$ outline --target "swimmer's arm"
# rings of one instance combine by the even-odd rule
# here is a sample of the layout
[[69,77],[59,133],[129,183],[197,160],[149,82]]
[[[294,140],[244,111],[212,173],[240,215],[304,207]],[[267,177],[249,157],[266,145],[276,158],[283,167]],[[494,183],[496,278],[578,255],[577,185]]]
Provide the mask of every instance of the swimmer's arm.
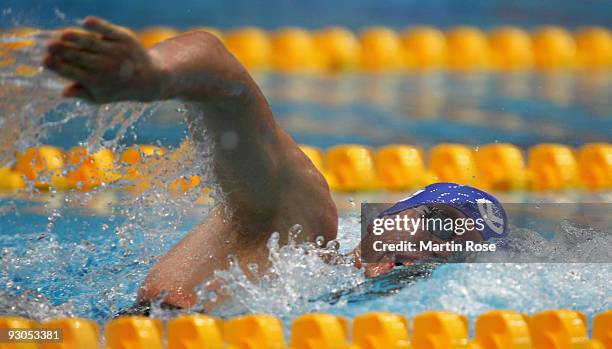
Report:
[[217,180],[226,196],[226,203],[236,211],[249,212],[262,218],[276,210],[284,181],[279,180],[277,168],[288,168],[282,165],[283,158],[291,158],[297,146],[274,122],[271,111],[263,95],[248,73],[214,36],[205,32],[195,32],[187,33],[161,43],[148,50],[144,49],[128,29],[114,25],[96,17],[87,17],[82,24],[87,31],[70,30],[63,33],[59,40],[49,43],[49,54],[44,62],[45,66],[73,82],[64,92],[64,96],[83,98],[96,103],[106,103],[126,100],[149,101],[177,98],[190,102],[198,111],[190,114],[189,124],[194,140],[202,144],[205,129],[214,143],[213,152],[214,170]]
[[162,72],[161,98],[178,98],[192,103],[193,108],[188,115],[189,128],[193,139],[201,146],[206,146],[204,138],[205,131],[212,141],[213,170],[229,205],[237,212],[249,212],[248,216],[263,219],[276,212],[284,182],[278,170],[284,166],[287,174],[291,169],[282,165],[284,159],[290,157],[291,151],[297,148],[295,144],[276,124],[267,101],[249,74],[214,35],[204,32],[191,32],[166,41],[152,48],[149,53]]

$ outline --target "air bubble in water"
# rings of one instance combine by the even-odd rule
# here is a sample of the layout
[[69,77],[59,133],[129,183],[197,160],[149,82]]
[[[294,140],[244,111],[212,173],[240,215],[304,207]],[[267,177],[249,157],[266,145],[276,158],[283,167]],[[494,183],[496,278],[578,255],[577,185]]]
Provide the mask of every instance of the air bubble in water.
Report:
[[338,241],[336,240],[331,240],[327,243],[326,248],[326,249],[331,250],[335,250],[335,251],[339,250],[340,245]]
[[289,243],[294,244],[295,244],[296,241],[298,241],[299,235],[302,233],[303,229],[301,225],[299,224],[295,224],[289,229],[288,236]]
[[317,236],[315,240],[316,246],[318,247],[322,247],[326,239],[324,238],[326,237],[321,236]]
[[258,273],[259,269],[259,267],[257,263],[249,263],[247,264],[247,268],[255,277]]
[[356,203],[353,197],[349,197],[349,199],[348,200],[350,205],[353,209],[356,208]]
[[207,294],[209,295],[207,296],[208,300],[212,302],[216,302],[218,300],[218,296],[216,292],[213,291]]

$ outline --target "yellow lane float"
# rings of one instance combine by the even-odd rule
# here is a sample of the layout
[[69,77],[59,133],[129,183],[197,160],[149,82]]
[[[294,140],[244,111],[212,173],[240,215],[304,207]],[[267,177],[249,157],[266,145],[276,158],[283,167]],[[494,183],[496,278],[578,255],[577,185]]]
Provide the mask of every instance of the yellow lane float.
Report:
[[313,37],[308,31],[299,28],[292,27],[278,30],[274,35],[272,41],[273,48],[272,63],[273,67],[278,70],[283,72],[312,71],[320,70],[322,61],[321,55],[317,50]]
[[[400,314],[384,312],[371,312],[355,316],[351,324],[347,319],[336,315],[319,313],[304,314],[292,321],[289,344],[285,341],[282,321],[270,315],[254,314],[231,318],[225,321],[202,315],[183,315],[169,320],[165,327],[162,321],[143,317],[120,317],[106,323],[105,340],[106,349],[344,349],[407,349],[411,348],[444,349],[612,349],[612,310],[603,311],[595,315],[592,322],[592,337],[589,337],[588,322],[585,314],[574,310],[561,309],[545,311],[531,315],[509,310],[493,310],[476,316],[474,334],[470,339],[469,323],[467,317],[461,314],[445,311],[429,311],[418,314],[412,319],[412,329],[409,333],[408,319]],[[99,349],[98,325],[90,320],[75,318],[59,318],[41,324],[19,317],[0,317],[0,329],[34,329],[38,328],[63,329],[62,343],[9,343],[0,343],[0,349]]]
[[328,314],[320,314],[314,313],[300,316],[293,323],[291,329],[291,338],[289,347],[293,349],[349,349],[348,338],[348,322],[343,318]]
[[62,329],[62,338],[61,342],[55,343],[43,343],[40,345],[40,349],[60,349],[93,348],[97,348],[99,344],[99,329],[96,323],[92,320],[76,318],[67,318],[63,319],[56,319],[45,322],[41,325],[42,328],[57,329]]
[[16,74],[21,76],[30,77],[36,75],[42,71],[42,68],[34,66],[22,64],[15,68],[15,72]]
[[488,68],[489,57],[488,44],[487,39],[483,32],[474,27],[465,26],[461,26],[450,29],[446,34],[447,44],[447,64],[449,69],[462,71],[467,70],[481,70]]
[[226,34],[224,42],[226,46],[243,65],[249,69],[261,69],[269,67],[272,55],[272,44],[266,32],[258,28],[252,27],[234,29]]
[[283,331],[283,326],[281,322],[273,316],[265,315],[247,315],[240,317],[231,319],[224,324],[223,329],[223,335],[225,340],[231,349],[240,349],[244,348],[253,349],[285,349],[285,341]]
[[592,190],[608,190],[612,189],[612,144],[599,143],[585,144],[580,150],[578,154],[578,161],[582,182],[587,187]]
[[365,29],[360,33],[359,40],[362,49],[361,68],[367,71],[385,71],[399,69],[401,62],[401,44],[398,34],[394,31],[385,27],[371,27]]
[[32,46],[36,43],[31,37],[40,31],[39,29],[28,27],[16,27],[0,32],[0,49],[13,50],[19,50],[28,47]]
[[168,322],[167,331],[167,349],[221,349],[225,348],[223,336],[222,322],[212,317],[200,315],[184,315],[173,319]]
[[454,349],[465,348],[468,343],[468,321],[466,317],[459,314],[448,312],[432,312],[419,313],[413,320],[413,328],[412,345],[416,348],[441,349]]
[[[152,178],[156,169],[152,162],[159,161],[160,157],[164,155],[167,151],[166,149],[152,145],[139,145],[125,149],[119,159],[120,165],[124,167],[121,178],[132,183],[133,185],[132,189],[143,190],[150,188]],[[181,186],[181,182],[178,179],[175,185],[178,187]]]
[[534,190],[556,190],[573,189],[579,186],[579,175],[578,164],[574,149],[565,145],[557,144],[540,144],[529,149],[528,164],[530,188]]
[[[538,28],[529,36],[524,29],[508,26],[495,28],[485,33],[476,27],[458,26],[443,33],[440,29],[426,26],[415,27],[399,32],[383,26],[363,28],[358,37],[348,29],[340,27],[330,27],[312,31],[294,27],[278,30],[271,38],[264,30],[254,27],[236,28],[226,34],[212,27],[195,27],[186,31],[205,31],[214,35],[226,44],[228,49],[249,69],[267,69],[271,67],[280,72],[292,72],[347,71],[359,68],[368,72],[376,72],[402,69],[420,69],[443,68],[460,71],[489,69],[504,70],[523,70],[533,68],[542,70],[580,68],[605,70],[612,67],[612,36],[608,28],[592,26],[580,28],[572,35],[566,29],[556,26],[545,26]],[[40,30],[26,27],[6,30],[0,33],[0,67],[8,66],[17,62],[10,52],[27,48],[36,44],[35,34]],[[172,27],[157,26],[140,30],[136,34],[142,44],[148,48],[181,33]],[[36,74],[40,71],[37,67],[21,66],[16,69],[17,74],[27,76]]]
[[[31,320],[19,317],[0,317],[0,329],[35,329],[39,326],[37,323]],[[0,349],[38,349],[38,345],[35,343],[4,343],[0,342]]]
[[0,167],[0,192],[10,192],[22,189],[26,187],[26,184],[23,178],[21,172],[15,171],[8,167]]
[[471,343],[471,348],[486,349],[531,349],[533,348],[528,324],[524,315],[514,311],[504,310],[493,310],[481,315],[476,319],[474,339]]
[[[470,185],[493,191],[511,191],[527,189],[539,191],[587,189],[593,191],[604,191],[612,189],[612,145],[608,143],[593,143],[582,146],[579,151],[561,144],[540,144],[529,149],[527,165],[525,165],[524,151],[513,144],[495,143],[475,147],[459,144],[440,144],[429,150],[427,167],[424,153],[419,147],[405,144],[392,144],[373,150],[366,146],[352,144],[333,146],[326,151],[307,145],[300,145],[300,149],[326,179],[332,190],[351,191],[383,189],[393,191],[405,191],[440,181],[447,181]],[[181,176],[167,171],[168,164],[181,162],[184,151],[176,151],[166,156],[167,149],[152,145],[140,145],[125,149],[117,159],[110,149],[102,149],[90,155],[84,147],[71,148],[64,156],[63,150],[50,146],[35,147],[18,154],[15,166],[0,168],[0,190],[10,192],[25,188],[30,181],[38,188],[45,190],[51,187],[61,190],[76,188],[86,190],[122,180],[126,181],[128,189],[145,190],[154,186],[163,186],[175,192],[185,192],[202,187],[201,178],[193,174]]]
[[388,190],[404,190],[419,187],[435,181],[436,177],[426,170],[422,152],[421,149],[407,145],[389,145],[379,149],[376,153],[375,158],[377,176],[381,186]]
[[477,182],[480,187],[490,190],[501,191],[506,191],[524,189],[527,183],[527,173],[524,158],[521,149],[513,145],[499,143],[501,144],[491,144],[483,146],[474,152],[478,171],[477,178]]
[[577,31],[575,35],[577,53],[578,65],[583,68],[594,69],[607,69],[612,68],[612,36],[608,29],[600,27],[586,27]]
[[446,40],[443,33],[436,28],[423,26],[411,28],[403,32],[400,37],[404,59],[404,65],[408,68],[415,69],[440,68],[444,66],[446,58]]
[[377,181],[375,164],[373,158],[371,149],[367,147],[359,145],[343,145],[330,148],[327,152],[325,160],[326,169],[335,180],[338,189],[344,191],[369,190],[377,188],[378,184]]
[[601,343],[605,349],[612,349],[612,310],[608,310],[608,311],[597,314],[593,317],[593,339]]
[[534,63],[537,68],[545,70],[566,68],[571,68],[575,67],[576,46],[573,38],[569,32],[562,28],[554,26],[546,26],[537,29],[532,35],[532,47],[534,54]]
[[161,321],[143,317],[121,317],[109,322],[106,326],[106,349],[141,349],[163,349],[163,325]]
[[600,343],[592,343],[588,336],[586,317],[582,313],[571,310],[549,310],[531,316],[529,320],[529,325],[534,348],[551,349],[597,349],[601,348]]
[[182,176],[172,181],[168,187],[171,191],[184,193],[196,188],[201,184],[201,180],[199,176],[193,175],[189,176]]
[[299,145],[299,146],[301,150],[310,160],[313,164],[319,171],[323,171],[324,167],[324,161],[322,152],[319,148],[306,145]]
[[522,70],[531,68],[533,64],[533,55],[530,38],[526,32],[516,27],[499,27],[490,32],[488,36],[489,49],[492,67],[501,70]]
[[470,185],[474,184],[477,174],[477,168],[473,151],[470,147],[459,144],[441,144],[434,147],[430,152],[429,165],[432,172],[437,176],[440,181],[447,182],[452,182]]
[[326,168],[324,164],[324,158],[322,150],[316,147],[305,145],[298,145],[302,151],[309,159],[313,164],[318,171],[324,176],[330,188],[330,189],[334,190],[338,189],[338,184],[336,179]]
[[158,157],[163,155],[168,151],[164,148],[152,145],[138,145],[133,147],[128,148],[121,154],[120,159],[121,162],[129,164],[136,164],[143,163],[146,157],[154,156]]
[[360,315],[354,318],[352,329],[352,346],[361,349],[371,348],[410,349],[407,318],[397,314],[382,312],[373,312]]
[[62,177],[62,170],[64,166],[64,152],[59,148],[51,146],[41,146],[27,149],[25,152],[17,154],[16,169],[24,176],[26,180],[34,182],[36,187],[43,189],[47,189],[52,182],[57,181]]
[[70,184],[81,190],[87,190],[102,185],[106,185],[122,177],[117,170],[115,164],[115,155],[110,149],[103,148],[90,155],[86,148],[79,146],[69,150],[66,156],[68,166],[73,168],[66,174]]
[[[443,68],[460,71],[489,69],[504,70],[523,70],[533,68],[542,70],[580,68],[605,70],[612,67],[612,35],[607,27],[588,26],[578,29],[573,35],[565,29],[557,26],[545,26],[538,28],[529,35],[521,28],[509,26],[494,28],[486,33],[476,27],[458,26],[443,33],[440,29],[426,26],[414,27],[401,32],[386,27],[377,26],[362,29],[357,38],[354,32],[342,27],[330,27],[312,31],[294,27],[279,30],[270,37],[265,30],[254,27],[236,28],[226,34],[212,27],[195,27],[186,31],[205,31],[218,37],[236,57],[249,69],[267,69],[271,67],[280,72],[291,72],[348,71],[358,68],[368,72],[376,72],[402,69],[420,69]],[[23,27],[6,30],[0,33],[0,67],[8,66],[17,62],[10,52],[27,48],[36,44],[35,35],[40,29]],[[181,33],[172,27],[156,26],[135,32],[141,43],[148,48]],[[40,71],[37,67],[21,66],[16,71],[18,75],[28,76],[36,74]]]
[[354,69],[358,66],[361,53],[361,48],[357,39],[351,31],[341,27],[329,27],[316,32],[314,36],[315,43],[319,52],[321,53],[324,66],[327,70],[334,72]]

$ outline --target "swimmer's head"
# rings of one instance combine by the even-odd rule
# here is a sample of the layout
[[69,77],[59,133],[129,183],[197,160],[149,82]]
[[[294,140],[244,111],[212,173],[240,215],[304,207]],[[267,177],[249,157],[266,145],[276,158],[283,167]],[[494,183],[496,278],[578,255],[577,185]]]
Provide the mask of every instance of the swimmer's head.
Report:
[[[425,218],[427,223],[451,220],[453,224],[448,227],[444,225],[417,225],[410,232],[410,236],[406,236],[407,229],[385,229],[385,234],[379,235],[373,233],[373,224],[369,225],[368,230],[356,252],[356,256],[360,259],[357,267],[365,266],[365,276],[374,277],[390,272],[395,266],[412,264],[420,260],[446,260],[455,254],[450,250],[390,250],[381,252],[372,248],[375,241],[388,242],[392,245],[400,241],[410,241],[415,243],[431,241],[436,244],[443,244],[447,242],[454,242],[461,243],[467,241],[478,242],[495,238],[501,238],[507,235],[507,218],[505,210],[499,201],[491,195],[475,188],[451,183],[437,183],[428,186],[418,191],[379,214],[378,218],[406,217],[414,222],[418,219]],[[467,223],[468,219],[475,222],[468,227]],[[360,262],[368,260],[364,265]]]
[[501,203],[493,196],[481,190],[468,186],[451,183],[434,183],[414,193],[383,212],[379,216],[393,215],[409,209],[421,206],[429,206],[448,205],[458,210],[465,216],[481,223],[482,224],[476,225],[482,229],[478,229],[484,240],[505,237],[507,234],[507,218],[506,213]]

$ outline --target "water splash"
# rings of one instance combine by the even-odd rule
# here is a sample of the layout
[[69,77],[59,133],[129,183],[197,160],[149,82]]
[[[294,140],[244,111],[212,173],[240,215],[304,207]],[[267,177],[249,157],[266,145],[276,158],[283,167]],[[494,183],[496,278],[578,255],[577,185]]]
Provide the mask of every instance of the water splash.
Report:
[[[135,123],[142,115],[149,113],[157,107],[157,103],[148,104],[127,102],[100,106],[95,106],[76,100],[68,100],[61,97],[61,92],[66,84],[64,80],[42,68],[41,63],[46,53],[46,44],[56,33],[52,31],[35,31],[33,32],[0,36],[0,84],[2,88],[0,96],[0,137],[4,141],[0,145],[0,164],[5,164],[12,161],[16,150],[22,151],[31,146],[36,146],[48,134],[57,130],[63,125],[76,118],[88,118],[88,134],[82,141],[93,151],[103,146],[115,148],[129,127]],[[109,139],[104,137],[108,130],[115,130],[114,136]]]
[[[208,160],[212,148],[204,132],[197,150],[189,140],[161,156],[150,156],[138,169],[142,175],[136,182],[123,180],[107,182],[86,192],[75,190],[59,193],[52,189],[49,193],[40,192],[30,181],[25,191],[15,198],[1,201],[0,219],[5,219],[0,236],[1,255],[0,278],[4,286],[0,299],[0,313],[12,313],[14,301],[23,302],[23,312],[34,318],[43,318],[49,307],[57,309],[57,314],[72,315],[69,304],[80,295],[93,295],[79,304],[75,314],[106,320],[134,300],[136,288],[153,262],[185,233],[180,228],[198,202],[208,202],[209,197],[215,198],[217,189]],[[46,136],[55,132],[72,120],[80,118],[85,120],[85,128],[79,143],[92,153],[104,147],[118,155],[124,148],[123,142],[129,130],[140,120],[147,117],[160,107],[174,102],[143,103],[125,102],[98,106],[60,97],[66,82],[39,66],[46,52],[45,43],[56,34],[50,30],[0,35],[0,140],[0,166],[11,165],[17,152],[39,144]],[[9,219],[21,220],[33,213],[44,219],[44,225],[37,226],[27,219],[15,226],[14,234],[5,235],[5,230],[11,227]],[[195,175],[200,179],[200,184],[186,191],[173,189],[188,177]],[[113,170],[124,175],[128,166],[117,161]],[[180,106],[185,118],[196,111]],[[211,205],[197,206],[205,216]],[[206,186],[209,194],[201,194]],[[68,165],[63,174],[72,169]]]
[[30,291],[25,292],[17,296],[12,295],[0,289],[0,315],[6,315],[26,317],[41,322],[60,317],[69,317],[74,315],[74,306],[71,302],[56,306],[43,295]]
[[[270,269],[262,272],[244,271],[237,262],[232,263],[228,271],[216,271],[215,276],[222,281],[224,294],[234,300],[217,310],[217,315],[226,316],[244,313],[272,313],[288,322],[303,313],[325,311],[352,317],[368,311],[392,311],[413,316],[420,312],[437,309],[460,312],[473,318],[482,312],[494,309],[512,309],[528,313],[554,308],[567,308],[579,310],[591,316],[612,306],[609,280],[612,279],[612,263],[572,263],[575,259],[572,254],[587,251],[598,254],[593,258],[594,262],[605,258],[606,246],[610,246],[610,233],[584,229],[567,222],[560,222],[558,233],[559,238],[544,240],[536,231],[513,227],[506,242],[511,246],[514,257],[528,259],[545,255],[565,253],[569,263],[485,263],[484,259],[472,264],[449,264],[438,266],[430,277],[418,277],[397,287],[386,288],[386,277],[367,281],[348,259],[339,264],[324,263],[319,255],[331,252],[329,248],[322,249],[313,244],[290,244],[282,247],[278,245],[278,235],[274,235],[268,242]],[[347,251],[359,243],[359,223],[350,215],[340,219],[340,232],[338,238],[351,248],[342,248]],[[252,274],[260,275],[260,281],[253,281]],[[332,300],[326,296],[335,295]]]
[[325,248],[312,243],[296,243],[296,228],[289,233],[289,243],[283,246],[279,245],[280,234],[276,233],[272,235],[267,244],[270,266],[267,270],[261,270],[256,264],[250,264],[246,272],[237,261],[231,258],[228,270],[215,270],[214,281],[220,284],[221,294],[230,297],[231,301],[216,311],[219,315],[227,316],[233,313],[268,313],[284,318],[291,318],[306,312],[319,312],[329,310],[333,305],[317,298],[363,283],[363,274],[355,268],[350,258],[342,258],[337,252],[337,243],[331,240]]
[[[512,227],[505,244],[511,249],[500,258],[505,261],[516,259],[521,260],[567,260],[567,263],[486,263],[490,258],[486,255],[475,260],[479,263],[441,265],[435,269],[430,277],[421,279],[396,292],[390,293],[385,297],[374,297],[366,302],[353,303],[350,307],[334,308],[331,312],[350,317],[372,310],[398,312],[411,317],[421,312],[432,310],[448,310],[465,314],[472,320],[483,312],[495,309],[511,309],[526,313],[531,313],[554,308],[566,308],[579,310],[590,316],[612,307],[612,295],[610,287],[612,276],[612,263],[597,263],[597,261],[609,260],[610,232],[581,228],[568,221],[560,221],[555,239],[545,240],[538,232],[522,228]],[[582,253],[592,253],[592,263],[576,263],[576,261],[588,261]]]
[[[337,264],[324,262],[319,256],[336,251],[336,246],[322,248],[314,243],[279,245],[276,233],[268,243],[270,267],[264,268],[251,264],[244,266],[234,261],[228,269],[215,272],[215,281],[221,281],[223,286],[217,294],[201,288],[199,295],[203,303],[221,296],[233,299],[215,309],[215,314],[224,317],[253,312],[271,313],[284,319],[287,323],[302,313],[317,311],[331,312],[351,317],[372,310],[397,312],[412,316],[425,310],[440,309],[462,312],[472,317],[490,309],[509,308],[525,312],[533,312],[549,308],[570,308],[582,311],[590,316],[612,306],[609,283],[612,276],[612,263],[532,263],[528,264],[508,263],[446,264],[435,269],[431,277],[416,279],[390,292],[381,292],[383,279],[368,280],[346,259]],[[124,306],[133,302],[136,288],[151,265],[144,257],[146,251],[142,238],[128,245],[128,256],[118,246],[118,239],[105,236],[77,242],[58,242],[62,238],[47,232],[44,238],[37,234],[7,237],[0,234],[2,249],[0,268],[1,282],[14,290],[29,288],[52,299],[57,311],[65,315],[74,313],[105,322]],[[541,241],[537,232],[514,228],[509,235],[526,242],[515,250],[527,255],[543,253],[543,249],[566,250],[567,240],[560,239],[546,244]],[[359,225],[351,216],[340,219],[340,239],[350,246],[356,246],[359,238]],[[593,232],[582,242],[587,246],[598,246],[605,242],[599,237],[601,232]],[[154,306],[151,313],[156,317],[167,319],[180,313],[166,311]],[[29,304],[26,298],[23,310],[33,317],[44,316],[43,312],[36,312],[36,304]],[[366,283],[370,296],[354,298],[351,293]],[[15,298],[2,295],[5,304],[0,313],[12,311],[8,307]],[[63,225],[55,228],[74,236],[79,234]],[[583,236],[590,233],[565,226],[564,231],[571,230]],[[331,294],[342,294],[332,302],[325,299]],[[175,241],[168,240],[166,249]],[[182,226],[182,234],[190,229]]]

